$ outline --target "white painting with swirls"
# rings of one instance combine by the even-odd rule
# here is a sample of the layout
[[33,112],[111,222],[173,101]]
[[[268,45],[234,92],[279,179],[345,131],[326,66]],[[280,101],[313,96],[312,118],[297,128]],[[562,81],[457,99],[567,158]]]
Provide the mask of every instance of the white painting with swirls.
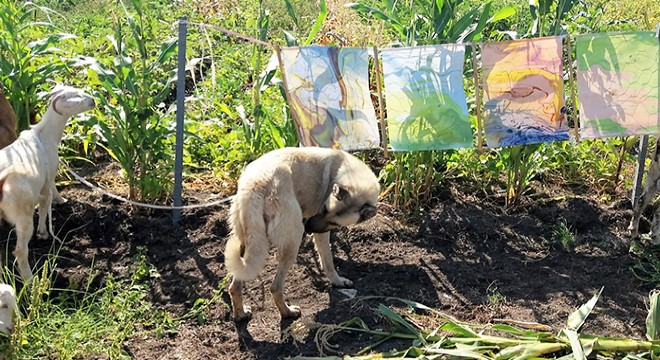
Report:
[[370,95],[368,75],[368,52],[367,48],[309,46],[282,48],[282,59],[286,74],[289,104],[293,117],[297,124],[300,144],[304,146],[312,146],[338,148],[345,150],[356,150],[380,147],[380,136],[374,107]]

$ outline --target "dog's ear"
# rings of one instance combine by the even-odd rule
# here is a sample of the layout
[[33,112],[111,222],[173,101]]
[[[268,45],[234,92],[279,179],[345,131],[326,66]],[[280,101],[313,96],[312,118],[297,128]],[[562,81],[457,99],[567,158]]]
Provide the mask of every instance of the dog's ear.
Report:
[[333,189],[332,193],[335,198],[340,201],[342,201],[346,199],[349,195],[348,191],[346,189],[335,183],[334,185],[333,183]]

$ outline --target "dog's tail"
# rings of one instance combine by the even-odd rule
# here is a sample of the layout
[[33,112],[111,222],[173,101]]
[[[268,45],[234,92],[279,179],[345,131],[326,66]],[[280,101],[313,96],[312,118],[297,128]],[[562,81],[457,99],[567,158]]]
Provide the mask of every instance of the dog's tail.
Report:
[[263,206],[264,202],[263,198],[259,196],[243,196],[239,194],[234,198],[231,206],[229,222],[233,230],[225,248],[225,264],[228,271],[234,278],[244,281],[248,281],[257,277],[263,268],[269,253],[270,243],[267,237]]

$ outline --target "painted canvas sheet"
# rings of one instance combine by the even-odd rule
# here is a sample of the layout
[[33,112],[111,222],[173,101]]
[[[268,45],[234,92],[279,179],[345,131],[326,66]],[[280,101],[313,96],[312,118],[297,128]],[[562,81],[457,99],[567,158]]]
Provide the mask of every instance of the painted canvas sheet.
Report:
[[562,37],[547,37],[531,39],[496,42],[483,44],[481,48],[482,52],[484,104],[484,125],[487,145],[491,148],[505,146],[567,140],[569,136],[568,127],[565,120],[564,93],[562,70]]
[[302,146],[311,146],[340,148],[346,150],[354,150],[380,147],[380,138],[375,111],[370,98],[368,76],[368,50],[363,48],[346,48],[311,46],[309,47],[294,47],[282,49],[283,64],[286,72],[290,103],[292,114],[298,125],[299,141]]
[[628,33],[611,33],[582,35],[576,38],[576,52],[578,64],[577,83],[580,114],[580,136],[584,139],[649,134],[657,135],[660,131],[659,94],[660,73],[659,41],[653,32],[630,32]]
[[380,52],[382,62],[384,81],[384,94],[386,102],[389,140],[391,147],[395,150],[430,150],[473,147],[472,129],[470,124],[463,85],[463,71],[465,48],[462,44],[443,45],[385,49]]

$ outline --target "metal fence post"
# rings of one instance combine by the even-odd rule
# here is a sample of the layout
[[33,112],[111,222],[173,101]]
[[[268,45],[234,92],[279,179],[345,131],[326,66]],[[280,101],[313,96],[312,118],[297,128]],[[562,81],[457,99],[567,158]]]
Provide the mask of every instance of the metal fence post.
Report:
[[[185,110],[184,106],[185,100],[186,66],[186,49],[187,27],[187,19],[181,16],[178,20],[179,25],[178,30],[177,84],[176,102],[177,106],[176,115],[176,134],[175,157],[173,200],[175,207],[182,205],[182,183],[183,161],[184,122],[184,116]],[[173,225],[178,226],[181,216],[181,209],[174,208],[173,213]]]
[[649,137],[648,135],[642,135],[639,140],[639,150],[637,162],[637,165],[635,169],[635,174],[632,195],[632,205],[633,209],[636,208],[639,197],[641,193],[642,185],[642,181],[645,165],[645,160],[647,152]]

